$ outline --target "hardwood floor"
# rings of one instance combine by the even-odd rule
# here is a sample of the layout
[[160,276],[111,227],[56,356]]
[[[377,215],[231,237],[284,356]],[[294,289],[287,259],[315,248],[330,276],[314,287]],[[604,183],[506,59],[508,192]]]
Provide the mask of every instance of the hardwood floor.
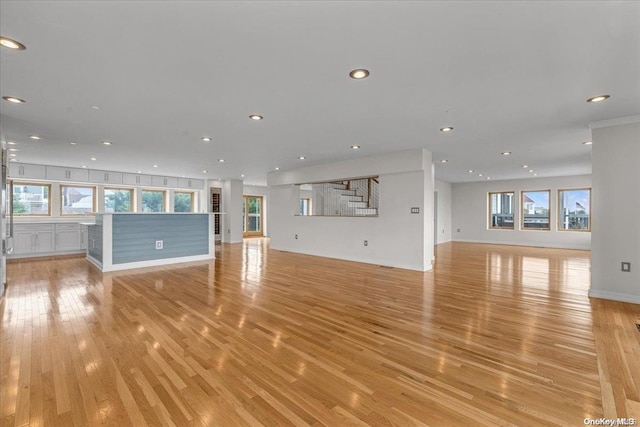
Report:
[[590,252],[458,243],[438,245],[435,270],[423,273],[269,250],[267,239],[250,239],[241,244],[218,246],[216,261],[102,274],[82,258],[15,262],[8,265],[9,286],[1,307],[0,426],[69,426],[116,425],[120,426],[349,425],[428,425],[432,426],[507,425],[583,425],[584,418],[640,417],[640,334],[633,323],[640,322],[640,305],[588,299]]

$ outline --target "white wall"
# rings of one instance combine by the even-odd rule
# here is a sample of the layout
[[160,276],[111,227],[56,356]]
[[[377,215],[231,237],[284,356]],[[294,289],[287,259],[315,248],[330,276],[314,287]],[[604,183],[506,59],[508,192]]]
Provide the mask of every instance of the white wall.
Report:
[[451,241],[452,237],[452,230],[451,226],[452,216],[452,184],[447,182],[435,180],[435,190],[437,193],[438,197],[436,237],[437,237],[436,244],[445,243]]
[[[433,188],[431,164],[431,153],[423,149],[385,155],[290,171],[286,175],[270,174],[268,180],[270,184],[269,223],[272,249],[276,249],[423,271],[431,268],[431,257],[433,253],[433,230],[427,243],[424,238],[426,224],[433,224]],[[297,184],[347,178],[379,175],[379,217],[352,217],[296,216],[300,194]],[[420,207],[420,214],[410,214],[411,207]],[[424,170],[423,159],[428,163],[428,170]],[[425,201],[425,190],[429,196]],[[368,241],[368,246],[364,246],[364,240]]]
[[[591,188],[591,175],[561,177],[464,183],[453,183],[452,188],[452,240],[459,241],[519,245],[577,249],[591,249],[591,232],[557,231],[557,193],[558,189]],[[550,231],[520,230],[520,191],[551,190],[550,201],[551,216],[550,221]],[[515,191],[516,205],[514,219],[516,225],[514,230],[494,230],[488,229],[488,192]]]
[[[593,129],[592,163],[593,179],[593,218],[594,226],[592,246],[592,282],[589,296],[640,303],[640,221],[638,217],[640,210],[640,122],[622,125]],[[631,272],[621,272],[621,266],[622,261],[631,262]]]
[[263,233],[264,236],[268,236],[268,207],[269,191],[269,187],[263,186],[247,185],[243,185],[243,195],[259,196],[263,197],[262,215]]
[[241,243],[243,239],[242,205],[243,201],[243,182],[240,180],[228,180],[223,182],[222,187],[222,209],[225,213],[222,217],[222,242],[227,243]]

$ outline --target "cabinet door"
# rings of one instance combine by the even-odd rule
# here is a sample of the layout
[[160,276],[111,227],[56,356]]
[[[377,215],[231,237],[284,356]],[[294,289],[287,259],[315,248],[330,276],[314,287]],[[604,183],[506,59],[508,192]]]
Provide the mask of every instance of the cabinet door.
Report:
[[89,172],[87,169],[71,168],[67,168],[68,172],[69,180],[75,182],[88,182],[89,180]]
[[56,224],[55,228],[56,232],[55,237],[55,243],[56,251],[69,251],[81,249],[81,232],[79,224],[75,223],[70,224]]
[[120,172],[105,172],[105,183],[112,184],[122,184],[123,182],[123,174]]
[[43,253],[54,252],[54,231],[36,231],[35,247],[34,252],[39,253]]
[[81,227],[80,236],[80,247],[82,250],[86,250],[88,246],[88,233],[87,226],[83,226]]
[[151,176],[147,175],[135,174],[127,173],[123,173],[123,184],[127,185],[138,186],[151,186],[152,181]]
[[33,253],[34,249],[35,233],[31,231],[16,231],[13,240],[13,254],[17,255],[24,254],[28,254]]
[[70,176],[68,168],[57,167],[53,166],[46,166],[46,177],[48,180],[59,181],[69,181]]
[[43,165],[38,165],[15,163],[11,163],[9,167],[9,176],[12,178],[44,179],[46,179],[46,167]]
[[160,176],[152,176],[152,186],[157,187],[166,187],[167,185],[167,181],[166,177]]

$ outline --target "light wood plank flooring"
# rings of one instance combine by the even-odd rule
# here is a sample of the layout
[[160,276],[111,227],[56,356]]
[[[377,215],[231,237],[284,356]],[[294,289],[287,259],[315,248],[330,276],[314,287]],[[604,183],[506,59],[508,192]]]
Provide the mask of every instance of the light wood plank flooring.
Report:
[[218,246],[216,261],[103,274],[81,258],[13,262],[8,265],[9,286],[0,308],[0,425],[5,426],[128,426],[342,425],[405,426],[583,425],[584,418],[640,416],[640,334],[633,323],[640,322],[640,305],[588,299],[590,252],[457,243],[438,245],[435,270],[423,273],[270,250],[266,239],[250,239],[241,244]]

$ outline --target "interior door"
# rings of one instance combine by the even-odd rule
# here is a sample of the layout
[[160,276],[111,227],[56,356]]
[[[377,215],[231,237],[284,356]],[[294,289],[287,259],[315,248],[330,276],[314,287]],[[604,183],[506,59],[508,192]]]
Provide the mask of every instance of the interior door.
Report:
[[263,236],[263,220],[262,216],[263,208],[263,196],[244,196],[243,211],[243,237],[250,237]]

